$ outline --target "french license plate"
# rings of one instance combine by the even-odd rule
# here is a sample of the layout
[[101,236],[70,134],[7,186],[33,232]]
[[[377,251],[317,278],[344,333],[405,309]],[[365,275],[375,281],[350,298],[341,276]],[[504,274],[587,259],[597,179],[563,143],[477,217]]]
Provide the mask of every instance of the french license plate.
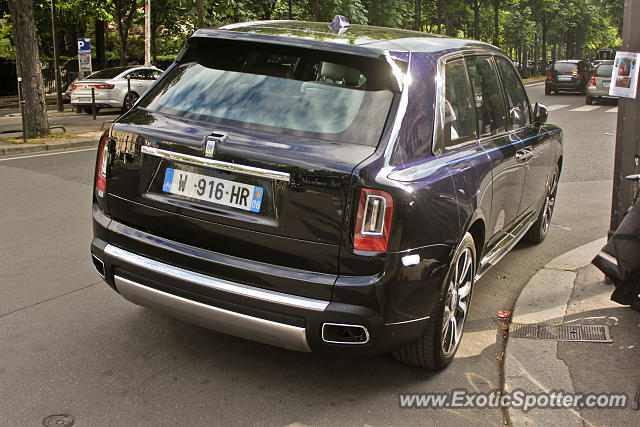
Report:
[[211,202],[244,210],[259,213],[264,192],[262,187],[249,185],[227,180],[171,168],[167,168],[165,174],[163,189],[165,192],[199,200]]
[[610,81],[603,81],[603,86],[605,87],[609,87],[610,85]]
[[559,76],[557,77],[558,81],[570,81],[572,78],[572,76]]
[[82,103],[91,103],[92,101],[92,99],[90,98],[79,98],[78,97],[77,102]]

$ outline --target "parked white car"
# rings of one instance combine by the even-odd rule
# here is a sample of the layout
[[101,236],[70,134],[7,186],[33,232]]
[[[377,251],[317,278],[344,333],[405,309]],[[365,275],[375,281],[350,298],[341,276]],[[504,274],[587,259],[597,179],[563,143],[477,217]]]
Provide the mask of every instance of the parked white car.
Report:
[[[137,100],[162,74],[162,70],[155,67],[130,66],[128,67],[118,67],[100,70],[77,82],[72,85],[71,100],[72,105],[87,112],[91,112],[92,96],[91,89],[94,88],[96,108],[111,107],[120,108],[124,111],[128,111]],[[130,79],[131,92],[128,97],[128,79]]]

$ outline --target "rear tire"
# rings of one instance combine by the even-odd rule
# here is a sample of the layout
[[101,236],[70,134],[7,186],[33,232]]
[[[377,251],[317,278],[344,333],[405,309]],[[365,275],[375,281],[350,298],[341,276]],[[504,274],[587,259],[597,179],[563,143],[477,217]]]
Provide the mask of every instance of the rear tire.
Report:
[[545,95],[551,95],[552,91],[551,91],[550,87],[546,86],[545,87]]
[[405,347],[392,351],[393,357],[404,363],[432,370],[440,370],[446,367],[453,359],[461,341],[465,322],[468,313],[476,271],[476,255],[473,237],[467,232],[458,246],[452,259],[440,297],[433,310],[423,335]]
[[589,96],[586,96],[586,104],[588,105],[592,105],[593,101],[593,98]]
[[559,167],[556,165],[550,182],[542,209],[536,221],[525,236],[525,240],[536,244],[541,242],[545,239],[550,227],[552,215],[554,210],[557,192],[557,186],[559,178]]

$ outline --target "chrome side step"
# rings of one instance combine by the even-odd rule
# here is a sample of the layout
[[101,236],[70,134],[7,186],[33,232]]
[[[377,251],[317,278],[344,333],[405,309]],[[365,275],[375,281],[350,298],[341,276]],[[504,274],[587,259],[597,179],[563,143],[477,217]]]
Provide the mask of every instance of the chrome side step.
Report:
[[119,293],[126,299],[135,304],[166,313],[172,316],[200,326],[238,337],[247,339],[296,351],[307,352],[311,351],[307,341],[305,328],[289,325],[243,314],[204,304],[157,290],[119,276],[114,276],[114,282]]
[[534,213],[529,213],[500,240],[496,243],[480,262],[478,273],[475,278],[476,281],[480,279],[488,270],[499,262],[524,236],[534,223],[537,217]]

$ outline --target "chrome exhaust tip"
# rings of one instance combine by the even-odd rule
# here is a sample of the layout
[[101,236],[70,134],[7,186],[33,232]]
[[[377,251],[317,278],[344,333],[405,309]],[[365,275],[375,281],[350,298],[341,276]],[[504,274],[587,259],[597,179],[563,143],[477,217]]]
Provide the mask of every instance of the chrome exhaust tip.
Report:
[[106,279],[106,276],[104,262],[100,259],[94,254],[92,253],[91,255],[93,264],[95,269],[100,276],[104,279]]
[[361,325],[330,323],[323,323],[322,328],[322,340],[327,343],[336,344],[365,344],[369,342],[370,338],[367,328]]

